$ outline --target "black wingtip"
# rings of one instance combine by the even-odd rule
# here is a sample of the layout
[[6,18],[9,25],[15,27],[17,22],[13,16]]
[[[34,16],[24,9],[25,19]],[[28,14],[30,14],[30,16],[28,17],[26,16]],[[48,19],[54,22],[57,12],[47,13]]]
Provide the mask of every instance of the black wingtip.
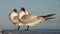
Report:
[[46,16],[52,16],[57,14],[50,14]]
[[20,8],[22,9],[20,10],[25,11],[25,8],[23,7]]
[[49,14],[45,16],[41,16],[45,18],[47,17],[50,17],[54,15],[57,15],[55,14]]
[[55,14],[49,14],[52,15],[57,15]]

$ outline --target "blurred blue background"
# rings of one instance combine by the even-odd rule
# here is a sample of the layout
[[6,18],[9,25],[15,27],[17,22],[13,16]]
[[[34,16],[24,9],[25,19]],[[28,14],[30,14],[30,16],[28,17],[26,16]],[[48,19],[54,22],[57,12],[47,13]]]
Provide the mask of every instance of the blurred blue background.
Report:
[[[17,26],[12,24],[9,20],[9,15],[8,15],[15,7],[18,11],[22,8],[20,7],[23,7],[27,9],[29,13],[36,15],[45,15],[55,13],[57,15],[53,17],[56,17],[56,19],[49,20],[42,23],[40,23],[34,26],[35,27],[30,27],[30,29],[60,29],[60,0],[0,0],[0,30],[7,29],[16,29],[17,27]],[[21,27],[21,29],[26,29],[26,26],[22,26],[24,27]]]

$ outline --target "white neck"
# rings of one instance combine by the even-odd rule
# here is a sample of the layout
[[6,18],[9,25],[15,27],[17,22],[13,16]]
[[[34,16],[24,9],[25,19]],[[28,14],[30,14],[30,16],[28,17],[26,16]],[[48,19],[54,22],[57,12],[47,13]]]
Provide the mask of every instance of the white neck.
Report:
[[29,14],[28,13],[26,10],[26,14],[24,11],[20,11],[22,12],[19,12],[19,19],[21,19],[23,15]]

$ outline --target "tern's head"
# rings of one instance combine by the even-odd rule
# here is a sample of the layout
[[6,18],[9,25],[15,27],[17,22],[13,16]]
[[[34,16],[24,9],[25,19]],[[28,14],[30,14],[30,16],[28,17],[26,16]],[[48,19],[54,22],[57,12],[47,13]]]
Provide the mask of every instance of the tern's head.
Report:
[[17,13],[17,10],[15,9],[14,8],[13,12]]
[[21,11],[24,11],[24,13],[26,9],[22,7],[21,6]]
[[12,13],[11,11],[9,15],[11,18],[13,18],[13,17],[18,15],[18,13],[16,9],[13,9]]
[[25,13],[26,14],[28,14],[27,10],[23,7],[21,7],[21,11]]
[[28,13],[28,12],[25,8],[21,7],[21,11],[18,12],[19,16],[20,19],[23,15],[29,14]]

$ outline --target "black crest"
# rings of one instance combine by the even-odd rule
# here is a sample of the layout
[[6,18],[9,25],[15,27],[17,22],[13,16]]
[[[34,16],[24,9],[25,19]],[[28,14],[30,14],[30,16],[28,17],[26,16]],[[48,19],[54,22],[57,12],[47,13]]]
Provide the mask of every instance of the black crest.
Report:
[[16,9],[12,10],[17,13],[17,10]]
[[25,8],[21,7],[21,10],[24,11],[25,11]]

